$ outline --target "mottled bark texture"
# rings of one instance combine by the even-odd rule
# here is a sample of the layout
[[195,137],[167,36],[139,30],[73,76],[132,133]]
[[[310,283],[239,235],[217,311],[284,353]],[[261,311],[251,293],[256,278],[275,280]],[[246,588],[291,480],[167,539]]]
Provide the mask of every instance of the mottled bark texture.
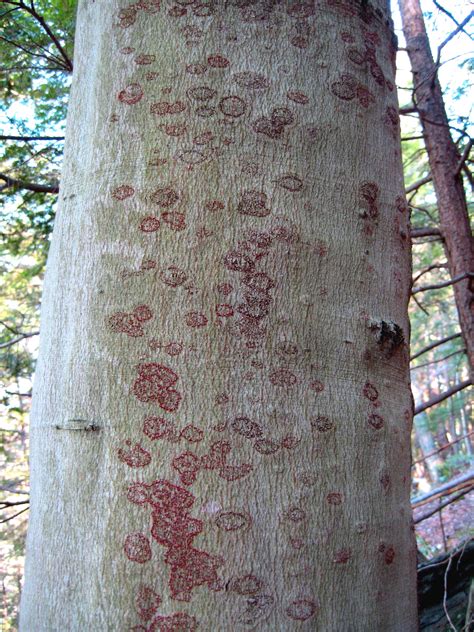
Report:
[[[399,0],[405,38],[413,74],[415,102],[422,126],[430,167],[433,184],[437,198],[441,232],[444,242],[451,278],[468,273],[474,273],[474,247],[460,165],[461,157],[451,136],[440,85],[437,76],[437,70],[431,51],[419,0]],[[460,324],[470,366],[471,380],[474,381],[474,278],[470,277],[454,284],[453,288]]]
[[79,8],[73,91],[70,104],[65,168],[44,296],[41,351],[36,380],[31,446],[32,504],[22,616],[22,631],[236,631],[413,632],[416,628],[415,551],[409,500],[411,404],[407,356],[410,253],[400,155],[392,32],[386,1],[229,2],[81,0]]

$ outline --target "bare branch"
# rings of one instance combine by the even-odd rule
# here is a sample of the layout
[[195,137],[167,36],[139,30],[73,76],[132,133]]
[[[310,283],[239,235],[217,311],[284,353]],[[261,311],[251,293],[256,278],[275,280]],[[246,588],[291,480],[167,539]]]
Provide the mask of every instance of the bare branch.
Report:
[[64,61],[64,67],[72,73],[73,65],[65,50],[42,16],[36,10],[33,3],[29,8],[24,2],[20,2],[21,7],[28,13],[38,22],[49,37],[53,43]]
[[[453,623],[449,613],[447,605],[448,589],[448,577],[450,568],[454,557],[453,552],[449,556],[449,560],[445,571],[443,583],[444,583],[443,600],[443,608],[445,616],[450,626],[451,630],[457,632],[457,629]],[[443,509],[442,508],[442,503],[439,504],[439,510]],[[446,550],[446,543],[445,545],[445,552]],[[444,538],[444,532],[443,535]]]
[[0,324],[4,326],[6,329],[10,331],[16,335],[18,335],[21,333],[18,329],[14,328],[6,323],[5,321],[0,320]]
[[[463,27],[470,21],[474,14],[473,10],[463,21],[438,47],[436,60],[432,62],[432,66],[430,69],[428,74],[414,87],[413,94],[413,100],[416,104],[417,99],[416,94],[419,89],[428,82],[433,86],[437,78],[439,68],[442,65],[440,60],[441,56],[441,51],[458,32],[463,30]],[[410,108],[402,108],[399,113],[407,114],[411,114]],[[423,111],[419,110],[415,104],[415,110],[426,120],[423,116]]]
[[6,394],[11,396],[26,397],[28,398],[32,397],[32,393],[31,391],[28,393],[15,392],[7,390],[5,390],[5,392]]
[[411,228],[410,232],[410,236],[413,238],[423,237],[430,236],[438,236],[442,237],[442,234],[439,228],[427,228],[420,227],[418,228]]
[[29,500],[25,500],[23,501],[0,501],[0,510],[9,507],[22,505],[29,504]]
[[474,485],[471,485],[449,499],[441,503],[434,509],[414,519],[414,524],[418,524],[423,521],[430,517],[448,505],[458,500],[469,493],[474,489]]
[[420,272],[417,276],[413,278],[412,284],[414,285],[419,279],[422,276],[427,273],[434,269],[444,269],[448,268],[448,264],[446,261],[445,263],[437,264],[433,264],[428,267]]
[[421,303],[416,296],[412,296],[413,299],[419,308],[428,316],[429,316],[429,312]]
[[459,437],[454,440],[424,456],[424,457],[413,462],[412,463],[412,467],[417,464],[422,462],[431,457],[448,448],[452,445],[457,443],[462,440],[469,437],[474,434],[474,431],[473,431]]
[[415,406],[414,415],[418,415],[420,413],[433,406],[438,404],[447,399],[456,393],[466,388],[472,384],[471,380],[467,380],[462,382],[461,382],[442,393],[434,397],[430,400],[428,402],[424,402],[416,407]]
[[11,489],[7,487],[0,487],[0,491],[7,492],[12,494],[25,495],[29,495],[29,492],[27,491],[15,489]]
[[466,351],[466,347],[457,350],[451,353],[446,356],[421,364],[411,367],[410,370],[413,370],[428,366],[436,363],[444,361],[455,355],[457,355],[460,353],[465,353]]
[[407,115],[415,113],[418,113],[418,108],[414,105],[408,105],[410,106],[405,106],[400,108],[399,110],[399,114],[402,115]]
[[59,184],[47,185],[43,185],[35,183],[18,180],[10,177],[4,173],[0,173],[0,180],[2,180],[6,183],[2,186],[0,186],[0,192],[6,189],[10,188],[27,190],[32,191],[38,193],[50,193],[57,194],[59,191]]
[[461,281],[468,278],[470,279],[474,279],[474,273],[466,272],[455,277],[447,281],[436,284],[424,286],[417,288],[412,290],[412,295],[417,293],[426,291],[440,289],[452,285]]
[[403,137],[401,139],[402,142],[415,140],[424,139],[424,136],[422,135],[415,135],[417,136]]
[[430,173],[429,175],[426,176],[417,181],[411,185],[405,190],[405,194],[412,193],[410,192],[415,191],[423,185],[432,181],[432,177]]
[[[53,56],[37,53],[29,49],[14,40],[11,40],[3,36],[0,36],[0,39],[13,46],[32,56],[41,58],[53,63],[56,62],[58,63],[58,59]],[[63,68],[62,63],[60,68]]]
[[403,164],[403,168],[406,169],[409,165],[413,163],[424,154],[426,153],[426,146],[423,144],[406,159],[404,160]]
[[[38,67],[34,66],[27,66],[26,65],[22,66],[5,68],[0,68],[0,74],[9,74],[13,72],[23,72],[27,71],[38,70]],[[60,72],[64,72],[64,68],[56,66],[52,67],[50,66],[41,66],[41,72],[48,71]]]
[[[450,12],[445,8],[436,1],[438,0],[433,0],[433,4],[442,12],[446,14],[459,28],[460,24]],[[471,39],[473,39],[471,35],[466,31],[463,28],[463,32]]]
[[0,344],[0,349],[7,348],[12,346],[20,342],[25,339],[38,335],[39,335],[39,331],[35,331],[37,332],[34,332],[22,334],[18,337],[17,338]]
[[412,507],[420,506],[444,494],[448,494],[459,489],[461,485],[465,486],[474,484],[474,469],[467,472],[456,477],[434,489],[427,492],[416,497],[411,500]]
[[60,57],[50,52],[48,48],[40,44],[35,40],[31,37],[30,44],[42,51],[43,51],[44,55],[54,61],[60,66],[64,69],[64,66],[63,62]]
[[472,174],[467,164],[463,164],[462,169],[463,173],[464,172],[468,179],[472,189],[474,189],[474,179]]
[[458,332],[445,338],[432,343],[410,357],[410,361],[411,361],[422,355],[430,350],[447,342],[454,339],[462,336],[462,332]]
[[12,520],[23,513],[29,510],[29,507],[27,507],[16,513],[10,516],[5,519],[0,520],[0,524],[8,522]]
[[[457,132],[463,137],[468,136],[469,138],[469,134],[464,129],[454,126],[450,124],[443,123],[429,119],[423,114],[423,120],[426,122],[439,127],[444,127]],[[428,78],[419,83],[417,87],[419,87],[428,80]],[[411,114],[407,113],[407,116],[414,118]],[[418,119],[418,115],[415,117]]]
[[416,205],[411,202],[410,201],[409,205],[412,209],[421,211],[422,212],[428,216],[429,220],[434,224],[438,224],[437,220],[433,215],[427,208]]
[[454,175],[458,176],[462,169],[465,164],[466,160],[468,159],[473,142],[473,139],[470,138],[464,149],[460,159]]
[[13,7],[13,8],[1,14],[0,15],[0,20],[9,14],[13,12],[18,10],[20,8],[18,7]]
[[54,136],[24,136],[4,135],[0,135],[0,140],[16,140],[28,142],[29,141],[41,141],[60,140],[64,140],[63,136],[58,137]]
[[437,58],[435,64],[435,74],[440,64],[441,50],[454,38],[457,33],[464,30],[464,26],[466,26],[474,15],[474,11],[473,10],[457,27],[453,32],[449,34],[447,38],[438,46]]

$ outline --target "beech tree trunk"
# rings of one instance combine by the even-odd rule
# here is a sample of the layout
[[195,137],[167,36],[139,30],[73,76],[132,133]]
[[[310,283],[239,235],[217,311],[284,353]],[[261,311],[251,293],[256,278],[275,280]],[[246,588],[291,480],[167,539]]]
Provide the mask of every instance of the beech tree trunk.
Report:
[[232,2],[81,0],[78,13],[74,79],[69,112],[64,174],[44,293],[41,349],[36,378],[31,436],[31,516],[21,617],[22,631],[258,631],[411,632],[416,630],[416,559],[409,498],[412,407],[408,369],[410,253],[402,175],[394,71],[394,46],[387,0],[370,3],[351,0]]
[[471,276],[454,284],[453,289],[463,338],[466,348],[470,368],[471,380],[474,380],[474,275],[474,245],[461,173],[460,155],[452,139],[436,68],[431,51],[419,0],[399,0],[405,38],[413,74],[415,104],[420,117],[434,187],[437,199],[441,233],[443,238],[451,279],[471,272]]

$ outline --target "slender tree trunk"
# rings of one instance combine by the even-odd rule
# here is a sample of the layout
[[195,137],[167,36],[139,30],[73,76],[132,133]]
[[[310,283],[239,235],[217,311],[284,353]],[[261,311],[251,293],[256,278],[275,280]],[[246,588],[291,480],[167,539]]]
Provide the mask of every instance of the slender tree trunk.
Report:
[[[424,454],[434,453],[437,447],[434,440],[434,433],[433,429],[429,427],[429,417],[425,411],[415,416],[414,421],[414,429],[422,450]],[[425,401],[429,401],[433,398],[434,394],[431,389],[433,366],[426,366],[422,373],[418,370],[416,382],[412,382],[412,386],[415,396],[415,407]],[[443,464],[439,454],[427,458],[424,462],[427,478],[431,483],[435,483],[439,481],[439,473],[438,468]]]
[[[413,73],[415,102],[422,126],[434,188],[437,198],[441,232],[443,237],[451,277],[474,272],[474,249],[465,194],[460,168],[460,156],[451,136],[440,85],[437,76],[437,71],[430,48],[420,4],[420,0],[399,0],[406,43]],[[467,351],[472,381],[474,378],[474,277],[454,283],[453,288],[461,329]]]
[[82,0],[79,4],[73,88],[69,112],[65,169],[44,294],[41,351],[36,378],[31,443],[32,499],[21,629],[25,632],[233,630],[355,632],[415,632],[416,624],[415,550],[409,501],[411,402],[407,356],[410,255],[393,72],[393,43],[387,1],[215,2],[141,0],[128,6],[117,0]]
[[[462,400],[461,399],[460,408],[460,412],[461,426],[463,435],[467,435],[470,431],[467,422],[466,415],[464,407]],[[466,450],[466,454],[470,456],[473,454],[472,448],[471,437],[466,437],[463,442],[465,446]]]
[[[428,418],[426,412],[424,412],[415,417],[415,431],[422,450],[423,454],[429,454],[435,451],[437,447],[433,439],[433,434],[428,425]],[[438,468],[442,465],[442,461],[439,455],[435,455],[424,460],[425,466],[428,471],[431,482],[435,483],[439,481],[439,475]]]
[[[457,430],[457,413],[455,407],[457,401],[457,397],[451,397],[448,402],[449,412],[449,416],[447,422],[447,428],[450,434],[450,438],[449,441],[451,442],[457,439],[460,433]],[[454,370],[454,375],[451,374],[451,380],[448,366],[445,366],[444,372],[445,380],[449,388],[455,385],[457,381],[463,379],[458,376],[458,372]],[[446,452],[446,458],[449,454],[456,455],[462,451],[462,444],[459,442],[452,445]]]

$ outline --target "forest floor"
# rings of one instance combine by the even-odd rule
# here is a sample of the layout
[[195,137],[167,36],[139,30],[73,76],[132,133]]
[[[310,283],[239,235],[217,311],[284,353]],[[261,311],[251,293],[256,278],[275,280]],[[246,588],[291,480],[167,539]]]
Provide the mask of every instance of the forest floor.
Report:
[[[459,500],[447,506],[429,518],[416,525],[416,532],[419,550],[429,559],[439,554],[452,549],[462,542],[474,536],[474,493],[471,492]],[[438,507],[439,500],[435,500],[414,510],[414,519]]]

